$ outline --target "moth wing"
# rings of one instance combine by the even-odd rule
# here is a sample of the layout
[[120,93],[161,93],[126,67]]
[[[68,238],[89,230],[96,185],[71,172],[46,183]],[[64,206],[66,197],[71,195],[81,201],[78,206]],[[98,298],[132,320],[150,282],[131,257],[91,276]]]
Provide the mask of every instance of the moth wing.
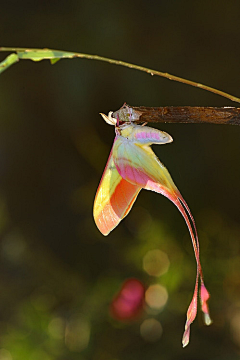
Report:
[[127,181],[120,176],[117,170],[113,160],[112,150],[110,154],[95,197],[93,212],[94,219],[97,226],[103,235],[108,235],[129,212],[133,205],[141,188]]
[[198,289],[198,281],[199,275],[201,280],[201,290],[200,294],[202,310],[204,314],[205,324],[210,325],[211,321],[207,304],[207,300],[209,299],[209,294],[204,284],[203,277],[199,255],[199,245],[196,227],[194,219],[187,204],[176,187],[168,171],[156,156],[149,146],[140,144],[135,144],[125,138],[125,141],[119,141],[119,137],[115,142],[115,146],[113,150],[113,159],[119,174],[126,180],[137,186],[160,193],[169,198],[177,207],[181,213],[188,227],[192,242],[197,264],[197,270],[194,294],[188,309],[184,335],[183,336],[183,346],[187,345],[189,341],[190,327],[196,316]]
[[163,194],[172,200],[176,199],[178,191],[167,169],[160,161],[149,146],[140,144],[135,144],[127,139],[122,140],[120,136],[115,142],[115,145],[113,149],[113,159],[118,172],[122,178],[134,185]]
[[141,144],[149,145],[154,144],[164,144],[169,143],[173,141],[173,138],[167,133],[163,131],[161,131],[157,129],[146,126],[142,126],[136,125],[133,124],[132,139],[135,142]]

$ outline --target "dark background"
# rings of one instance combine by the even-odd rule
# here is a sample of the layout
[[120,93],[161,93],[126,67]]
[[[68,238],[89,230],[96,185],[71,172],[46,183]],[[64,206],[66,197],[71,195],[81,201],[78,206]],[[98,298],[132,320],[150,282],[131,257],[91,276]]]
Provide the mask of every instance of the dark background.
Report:
[[[182,349],[181,341],[187,309],[193,292],[196,267],[188,231],[180,214],[170,201],[154,193],[142,191],[129,216],[107,238],[101,235],[94,224],[92,210],[95,193],[113,141],[114,130],[101,119],[99,113],[117,110],[125,102],[134,106],[165,106],[169,105],[212,106],[237,106],[237,104],[205,91],[133,70],[101,62],[77,59],[62,60],[53,66],[48,62],[21,61],[2,74],[0,85],[0,261],[0,360],[58,360],[209,359],[238,359],[240,350],[240,200],[239,183],[240,129],[236,126],[165,124],[157,127],[170,133],[174,139],[173,144],[154,149],[167,168],[190,207],[197,223],[206,284],[211,294],[210,306],[213,322],[209,329],[203,325],[200,311],[191,329],[191,340],[188,348]],[[137,64],[197,81],[239,96],[240,21],[240,3],[236,1],[113,1],[70,0],[66,1],[7,1],[2,3],[0,19],[1,46],[51,48],[100,55]],[[168,291],[168,301],[162,309],[156,310],[146,307],[137,321],[122,324],[111,319],[107,310],[114,295],[128,277],[138,278],[147,286],[160,283]],[[141,263],[148,251],[157,249],[166,253],[170,261],[169,271],[162,276],[154,277],[147,274]],[[153,318],[160,324],[163,331],[154,342],[156,333],[146,339],[138,331],[144,320]]]

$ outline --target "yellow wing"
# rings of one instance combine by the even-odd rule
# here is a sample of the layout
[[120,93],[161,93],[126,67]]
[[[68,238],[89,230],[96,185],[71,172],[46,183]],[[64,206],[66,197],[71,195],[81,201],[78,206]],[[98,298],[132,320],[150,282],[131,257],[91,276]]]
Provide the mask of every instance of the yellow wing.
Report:
[[113,160],[112,151],[111,152],[100,182],[95,198],[93,212],[94,219],[97,226],[103,235],[108,235],[128,213],[136,199],[141,187],[132,184],[123,179],[119,174],[116,168]]

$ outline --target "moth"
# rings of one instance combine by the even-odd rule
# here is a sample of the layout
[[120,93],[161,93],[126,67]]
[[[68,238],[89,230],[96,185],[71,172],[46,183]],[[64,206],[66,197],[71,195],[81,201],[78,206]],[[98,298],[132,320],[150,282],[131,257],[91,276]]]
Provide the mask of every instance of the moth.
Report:
[[197,307],[199,280],[200,278],[200,292],[201,308],[204,314],[204,320],[206,325],[210,325],[211,321],[208,308],[207,301],[210,296],[204,284],[203,275],[199,255],[199,244],[196,226],[194,219],[188,206],[173,181],[167,169],[159,160],[151,148],[151,144],[164,144],[171,143],[174,139],[167,133],[144,125],[137,125],[132,121],[131,112],[131,108],[129,108],[128,118],[122,122],[117,118],[113,117],[111,112],[107,115],[101,114],[104,120],[109,124],[115,126],[115,137],[112,148],[95,197],[93,212],[96,225],[103,235],[108,235],[130,211],[141,189],[150,190],[159,193],[163,195],[173,202],[181,213],[188,227],[192,242],[197,265],[197,271],[194,291],[192,299],[187,312],[187,317],[182,342],[184,348],[189,343],[190,331],[190,326],[197,314]]

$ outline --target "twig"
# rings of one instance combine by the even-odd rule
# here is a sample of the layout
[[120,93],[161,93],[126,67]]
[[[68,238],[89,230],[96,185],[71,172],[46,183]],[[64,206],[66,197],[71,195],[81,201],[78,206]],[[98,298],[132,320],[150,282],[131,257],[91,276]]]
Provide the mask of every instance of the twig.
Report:
[[64,58],[83,58],[102,61],[117,65],[118,65],[145,72],[149,74],[154,75],[160,76],[168,79],[203,89],[204,90],[211,92],[224,97],[232,101],[240,103],[240,98],[208,86],[206,85],[189,80],[167,73],[162,72],[152,69],[122,61],[108,58],[96,55],[87,54],[74,52],[70,52],[62,50],[47,49],[47,48],[42,49],[9,47],[0,47],[0,52],[5,51],[17,52],[16,53],[19,59],[29,59],[34,61],[38,61],[46,59],[49,59],[53,65],[57,60]]
[[118,118],[123,121],[129,121],[129,119],[137,123],[151,122],[166,123],[198,123],[223,124],[240,125],[240,108],[232,107],[193,107],[189,106],[177,107],[172,106],[162,107],[147,107],[141,106],[139,107],[131,106],[124,104],[118,111],[114,112],[112,116],[115,118]]

